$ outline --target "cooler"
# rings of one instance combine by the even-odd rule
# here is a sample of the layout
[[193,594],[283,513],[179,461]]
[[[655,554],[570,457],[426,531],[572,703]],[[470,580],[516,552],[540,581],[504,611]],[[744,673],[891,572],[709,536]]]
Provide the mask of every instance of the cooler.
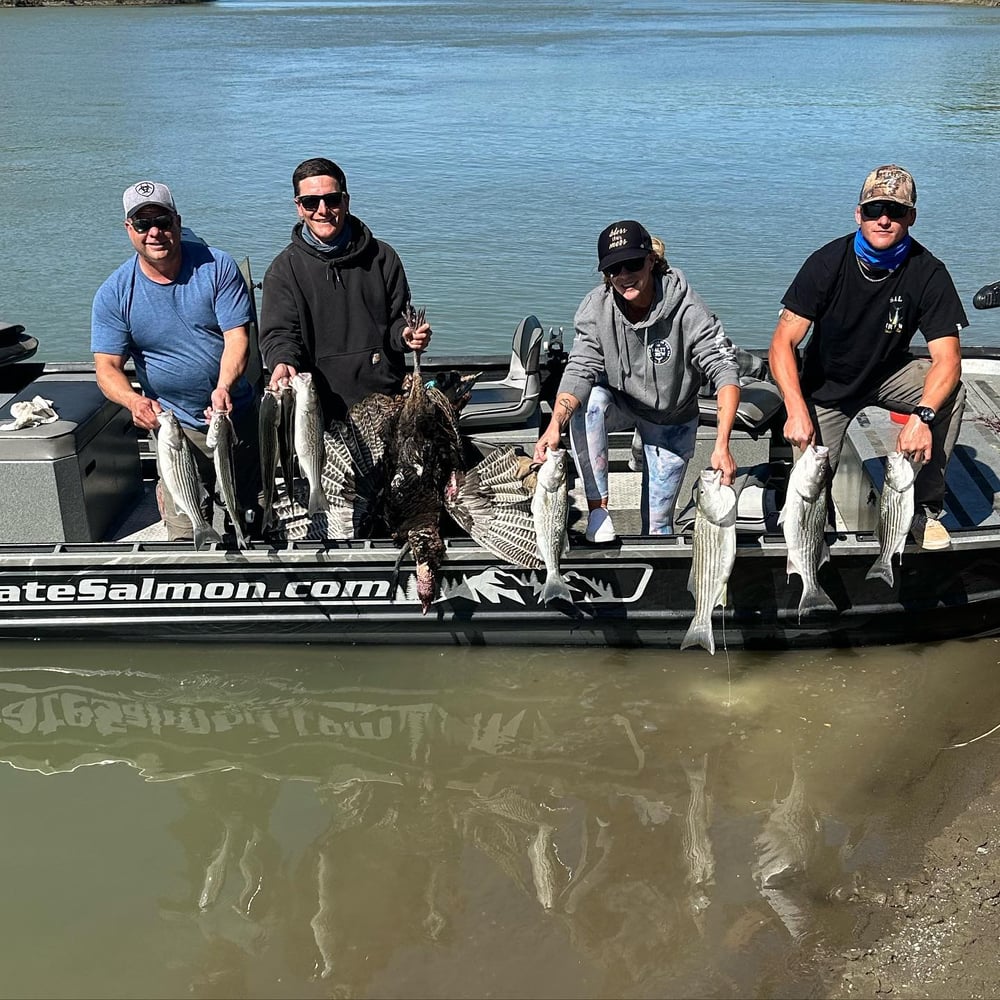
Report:
[[106,399],[90,374],[52,374],[41,376],[4,404],[0,422],[11,423],[10,407],[14,402],[31,400],[37,395],[51,402],[60,419],[52,423],[10,431],[0,431],[0,542],[99,542],[131,506],[142,489],[137,433],[128,410]]

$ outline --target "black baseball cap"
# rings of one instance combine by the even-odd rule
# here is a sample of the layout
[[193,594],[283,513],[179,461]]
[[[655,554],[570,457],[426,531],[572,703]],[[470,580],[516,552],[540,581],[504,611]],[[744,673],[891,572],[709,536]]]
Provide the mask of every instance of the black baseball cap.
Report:
[[623,220],[610,225],[602,231],[598,239],[598,269],[603,272],[618,262],[641,258],[652,252],[652,241],[649,233],[639,222],[632,220]]

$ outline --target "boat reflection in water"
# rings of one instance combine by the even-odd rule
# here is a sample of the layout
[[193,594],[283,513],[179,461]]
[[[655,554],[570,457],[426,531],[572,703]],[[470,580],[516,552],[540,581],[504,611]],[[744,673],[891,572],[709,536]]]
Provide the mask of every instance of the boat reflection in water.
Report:
[[[200,928],[202,944],[178,955],[195,992],[215,996],[312,982],[319,995],[412,991],[433,955],[452,964],[453,988],[488,969],[497,991],[529,990],[542,965],[570,992],[743,990],[748,968],[782,967],[784,976],[809,978],[809,956],[852,924],[859,885],[858,855],[883,852],[885,799],[867,773],[931,764],[940,736],[913,726],[888,734],[900,705],[885,676],[849,675],[825,661],[807,675],[801,660],[763,661],[729,681],[688,658],[666,672],[653,654],[487,660],[482,653],[418,654],[406,668],[386,664],[384,651],[346,654],[332,663],[301,650],[295,665],[264,678],[231,668],[202,672],[22,668],[0,672],[0,759],[21,770],[47,775],[124,761],[149,782],[171,782],[179,797],[168,832],[184,852],[184,879],[134,887],[157,898],[164,934],[177,924]],[[914,665],[910,683],[926,688],[927,713],[942,705],[937,685]],[[424,993],[449,993],[448,981],[427,970]]]

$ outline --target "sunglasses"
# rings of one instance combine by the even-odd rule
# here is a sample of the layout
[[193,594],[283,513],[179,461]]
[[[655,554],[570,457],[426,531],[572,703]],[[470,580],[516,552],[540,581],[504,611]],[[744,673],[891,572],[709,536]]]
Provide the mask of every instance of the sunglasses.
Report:
[[899,220],[905,217],[909,212],[910,208],[897,202],[883,201],[873,201],[861,206],[861,216],[868,220],[876,220],[885,215],[894,220]]
[[645,265],[646,261],[646,257],[641,257],[618,262],[605,269],[604,273],[609,276],[614,277],[621,273],[623,270],[629,273],[638,273]]
[[317,211],[320,205],[321,201],[325,202],[328,209],[334,209],[339,207],[346,196],[346,192],[331,192],[319,195],[300,195],[295,198],[296,203],[309,212],[313,212]]
[[134,218],[128,221],[130,225],[136,233],[144,234],[154,227],[160,230],[168,230],[172,228],[174,224],[174,215],[165,214],[149,218]]

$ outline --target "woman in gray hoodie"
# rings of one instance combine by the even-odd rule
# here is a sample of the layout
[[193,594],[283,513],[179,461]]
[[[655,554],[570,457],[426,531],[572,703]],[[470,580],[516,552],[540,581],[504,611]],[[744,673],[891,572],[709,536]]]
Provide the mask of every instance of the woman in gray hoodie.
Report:
[[608,512],[608,433],[635,427],[643,443],[642,528],[643,534],[672,534],[676,499],[695,445],[698,421],[698,393],[706,377],[718,390],[717,436],[711,459],[712,468],[721,470],[723,483],[731,484],[736,466],[728,445],[739,399],[739,372],[735,350],[717,317],[711,313],[680,271],[655,252],[649,232],[637,221],[623,220],[604,229],[598,239],[598,265],[605,281],[584,298],[575,316],[575,338],[556,398],[552,420],[536,446],[534,460],[543,461],[546,450],[557,449],[566,426],[590,511],[585,535],[590,542],[611,542],[617,537]]

